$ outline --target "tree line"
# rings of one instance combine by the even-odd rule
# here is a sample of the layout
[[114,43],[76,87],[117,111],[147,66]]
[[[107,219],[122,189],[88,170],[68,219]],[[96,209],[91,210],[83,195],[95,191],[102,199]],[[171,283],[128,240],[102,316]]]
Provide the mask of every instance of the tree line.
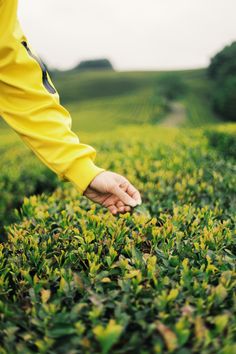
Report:
[[208,76],[213,80],[214,84],[214,90],[212,94],[213,106],[214,109],[223,119],[228,120],[236,121],[236,42],[231,43],[233,44],[227,46],[213,57],[210,64],[208,68]]

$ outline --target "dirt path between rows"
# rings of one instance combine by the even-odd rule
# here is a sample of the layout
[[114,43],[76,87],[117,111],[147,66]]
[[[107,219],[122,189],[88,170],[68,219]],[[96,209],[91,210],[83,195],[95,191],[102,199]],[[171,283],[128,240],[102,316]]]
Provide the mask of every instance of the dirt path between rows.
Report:
[[168,127],[173,126],[179,126],[183,124],[186,120],[186,110],[183,104],[179,102],[175,102],[171,104],[171,111],[164,119],[160,124],[160,125]]

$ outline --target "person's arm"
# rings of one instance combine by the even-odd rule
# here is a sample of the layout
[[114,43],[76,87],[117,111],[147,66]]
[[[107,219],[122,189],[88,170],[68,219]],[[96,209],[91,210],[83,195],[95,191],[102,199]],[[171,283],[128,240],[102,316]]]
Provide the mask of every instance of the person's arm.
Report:
[[42,63],[38,58],[23,34],[17,19],[17,0],[2,0],[0,4],[0,114],[7,123],[20,135],[23,140],[46,165],[64,179],[68,179],[73,182],[82,194],[97,174],[105,170],[98,167],[93,162],[96,155],[95,149],[90,146],[80,143],[79,138],[71,130],[71,118],[69,113],[64,107],[60,105],[58,94],[51,80]]
[[74,183],[81,193],[93,201],[101,204],[115,214],[120,211],[129,211],[130,207],[141,203],[139,192],[122,176],[98,167],[94,163],[96,152],[93,147],[80,143],[78,136],[71,131],[71,118],[69,112],[59,103],[59,96],[44,66],[28,42],[22,31],[17,18],[17,0],[0,0],[0,116],[19,134],[22,139],[47,166],[61,177]]

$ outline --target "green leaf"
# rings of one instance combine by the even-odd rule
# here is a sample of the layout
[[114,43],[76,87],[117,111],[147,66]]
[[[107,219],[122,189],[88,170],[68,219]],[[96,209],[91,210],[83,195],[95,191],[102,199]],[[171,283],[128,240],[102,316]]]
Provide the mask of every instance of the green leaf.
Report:
[[215,317],[214,322],[216,326],[218,333],[222,333],[223,329],[224,330],[228,323],[229,319],[229,315],[227,314],[221,314],[223,315],[219,315]]
[[172,301],[176,299],[179,293],[178,289],[171,289],[169,294],[168,295],[167,299],[168,301]]
[[101,325],[96,326],[93,330],[93,332],[96,338],[100,344],[102,349],[102,353],[104,354],[108,353],[108,352],[111,348],[118,340],[123,330],[123,327],[115,322],[116,321],[112,319],[112,321],[111,319],[105,328]]
[[222,303],[225,299],[227,296],[227,291],[225,287],[221,284],[220,284],[214,289],[215,293],[215,296],[218,304]]
[[64,325],[50,329],[47,333],[48,337],[55,338],[59,338],[65,336],[72,335],[76,333],[76,329],[72,326],[68,326]]

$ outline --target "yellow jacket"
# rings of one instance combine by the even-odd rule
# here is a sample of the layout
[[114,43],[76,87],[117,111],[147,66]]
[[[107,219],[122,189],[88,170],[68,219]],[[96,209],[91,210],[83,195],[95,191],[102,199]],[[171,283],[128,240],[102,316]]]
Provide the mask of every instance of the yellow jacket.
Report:
[[9,125],[20,135],[23,140],[47,166],[65,180],[69,180],[75,184],[80,192],[83,193],[94,177],[105,169],[97,167],[94,163],[96,152],[91,146],[80,143],[79,138],[71,130],[71,118],[69,113],[64,107],[60,105],[59,96],[44,66],[31,47],[23,33],[17,19],[17,10],[18,0],[0,0],[0,114]]

